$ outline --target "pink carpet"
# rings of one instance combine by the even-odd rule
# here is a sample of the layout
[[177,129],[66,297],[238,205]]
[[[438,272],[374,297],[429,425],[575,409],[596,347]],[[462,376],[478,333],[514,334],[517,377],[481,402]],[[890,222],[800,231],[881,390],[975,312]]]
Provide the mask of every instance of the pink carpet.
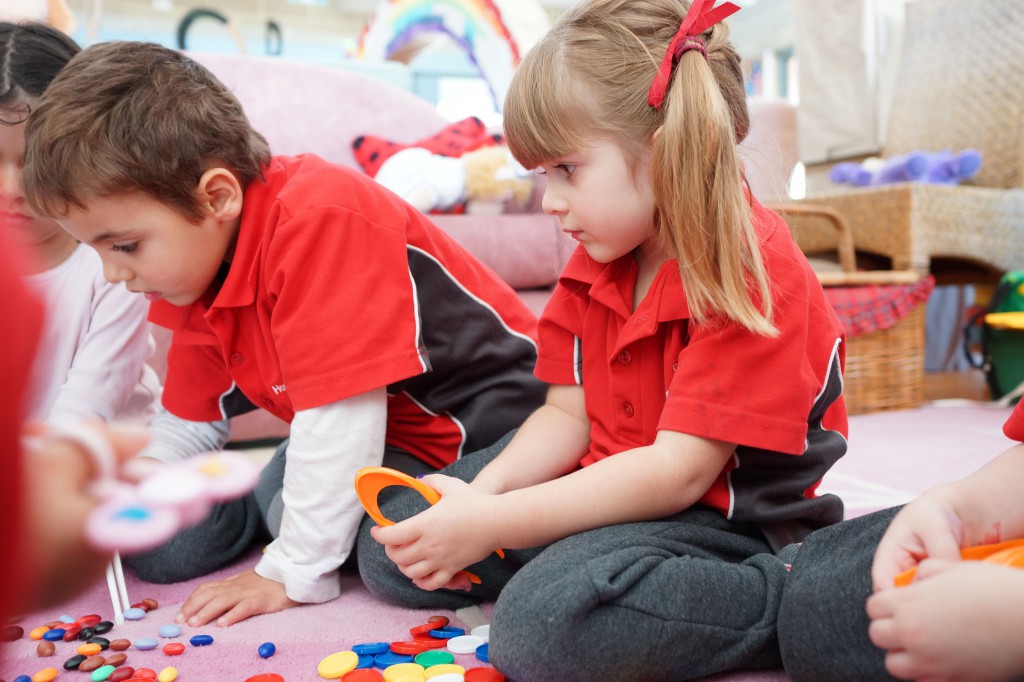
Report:
[[[169,658],[158,649],[150,651],[129,650],[128,665],[159,670],[171,665],[178,669],[180,682],[239,681],[262,672],[276,672],[290,682],[320,680],[315,668],[322,658],[361,642],[407,640],[409,628],[426,622],[426,618],[438,612],[461,624],[452,612],[402,609],[378,602],[362,587],[356,574],[343,575],[343,596],[329,604],[303,607],[254,618],[229,628],[187,628],[178,641],[186,642],[193,634],[212,634],[216,641],[210,647],[188,647],[183,655]],[[1011,410],[952,403],[913,410],[851,417],[850,450],[827,477],[822,488],[843,496],[850,517],[903,502],[935,484],[968,474],[1011,445],[1000,429]],[[172,621],[177,607],[195,586],[191,583],[164,586],[145,584],[128,575],[128,590],[133,603],[151,596],[161,605],[144,619],[115,627],[108,638],[156,637],[157,628]],[[0,665],[0,678],[9,682],[21,674],[31,676],[50,665],[60,670],[59,680],[88,680],[86,673],[64,671],[61,666],[74,653],[71,643],[59,642],[55,656],[42,660],[35,653],[37,643],[26,638],[6,645]],[[60,607],[26,616],[19,622],[27,631],[63,614],[75,616],[96,612],[108,618],[113,612],[104,582]],[[717,682],[784,682],[788,678],[780,671],[723,675],[712,678]],[[270,659],[260,659],[255,650],[265,641],[275,642],[278,652]],[[256,562],[255,552],[241,563],[212,576],[220,579]],[[456,662],[468,668],[482,665],[471,655],[456,655]]]

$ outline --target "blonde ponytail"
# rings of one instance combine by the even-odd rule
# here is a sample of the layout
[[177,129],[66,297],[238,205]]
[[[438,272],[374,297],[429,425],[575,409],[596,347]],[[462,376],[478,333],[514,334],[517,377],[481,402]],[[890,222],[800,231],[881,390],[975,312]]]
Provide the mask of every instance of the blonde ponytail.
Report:
[[[734,54],[720,54],[724,39],[713,34],[726,32],[721,24],[708,32],[708,59],[697,50],[684,54],[675,68],[665,104],[662,126],[654,138],[651,175],[658,206],[658,233],[667,251],[677,257],[690,313],[698,324],[722,317],[768,337],[779,333],[772,323],[772,297],[759,242],[752,224],[742,182],[742,173],[737,153],[737,121],[715,73],[716,60],[732,61]],[[745,111],[738,131],[745,135],[747,123]]]

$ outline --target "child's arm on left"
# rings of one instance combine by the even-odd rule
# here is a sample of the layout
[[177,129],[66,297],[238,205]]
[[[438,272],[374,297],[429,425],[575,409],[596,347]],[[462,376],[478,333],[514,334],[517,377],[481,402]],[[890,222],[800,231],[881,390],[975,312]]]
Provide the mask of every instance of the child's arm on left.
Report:
[[[118,285],[104,283],[98,286],[93,300],[88,332],[80,341],[66,379],[47,416],[47,421],[56,422],[68,420],[97,419],[104,421],[114,421],[139,384],[146,361],[153,352],[153,343],[149,323],[146,318],[148,305],[144,298]],[[153,390],[159,390],[155,376]],[[153,395],[154,402],[160,396]]]
[[[90,485],[97,480],[98,470],[80,443],[59,435],[52,437],[44,437],[25,449],[23,478],[27,511],[28,532],[24,535],[31,540],[22,553],[13,553],[31,567],[29,574],[37,581],[32,595],[21,595],[24,608],[39,608],[61,603],[99,579],[110,557],[94,549],[86,542],[84,527],[89,514],[97,505],[98,499],[90,490]],[[147,433],[138,427],[96,424],[94,428],[108,439],[118,463],[118,472],[123,471],[120,465],[136,454],[147,440]]]
[[297,412],[291,426],[283,493],[284,513],[279,536],[271,543],[255,568],[224,580],[204,584],[198,587],[181,607],[177,620],[197,627],[216,619],[216,625],[227,626],[255,615],[279,611],[301,603],[321,603],[336,598],[339,593],[337,570],[351,552],[364,511],[356,495],[353,483],[357,471],[364,466],[379,466],[382,462],[387,418],[386,390],[384,387],[325,406]]
[[660,431],[651,445],[622,452],[556,479],[496,495],[487,495],[458,480],[437,475],[423,479],[443,496],[440,502],[418,515],[391,527],[374,529],[374,537],[389,546],[388,553],[402,571],[424,589],[431,590],[446,586],[456,572],[484,558],[496,548],[524,548],[540,546],[586,530],[621,523],[662,518],[691,506],[705,494],[735,449],[736,445],[672,431]]

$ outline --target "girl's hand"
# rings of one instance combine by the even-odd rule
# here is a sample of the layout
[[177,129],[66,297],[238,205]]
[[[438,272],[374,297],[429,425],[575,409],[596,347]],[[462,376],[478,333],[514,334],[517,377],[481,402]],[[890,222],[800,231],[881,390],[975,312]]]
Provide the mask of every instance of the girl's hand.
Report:
[[205,583],[196,588],[182,606],[175,619],[177,623],[196,627],[204,625],[215,619],[217,626],[226,627],[256,615],[277,612],[300,604],[286,597],[284,584],[258,575],[253,569],[219,581]]
[[386,546],[386,554],[413,583],[422,589],[430,591],[441,588],[456,589],[468,589],[469,585],[464,576],[455,576],[458,571],[485,558],[499,546],[493,530],[494,525],[493,496],[480,492],[459,479],[436,474],[425,477],[423,481],[441,495],[442,499],[424,512],[393,526],[372,528],[371,532],[375,540]]
[[886,650],[886,668],[896,677],[921,681],[1014,679],[1024,673],[1024,650],[1019,645],[1020,633],[1024,627],[1024,570],[989,564],[982,561],[946,561],[930,559],[919,564],[916,580],[907,587],[887,589],[876,593],[867,601],[867,611],[870,618],[869,636],[876,645]]
[[892,588],[897,575],[917,565],[927,558],[959,561],[964,532],[962,520],[942,493],[939,488],[911,502],[895,516],[877,548],[872,568],[873,588],[876,592]]

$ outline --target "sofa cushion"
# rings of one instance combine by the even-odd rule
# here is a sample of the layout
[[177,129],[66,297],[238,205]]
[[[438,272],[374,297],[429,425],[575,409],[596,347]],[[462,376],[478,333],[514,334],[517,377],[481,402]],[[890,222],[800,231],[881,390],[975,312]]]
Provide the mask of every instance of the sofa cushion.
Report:
[[543,214],[527,214],[479,215],[431,215],[432,221],[493,270],[514,289],[527,289],[553,286],[575,244],[560,229],[556,218]]

